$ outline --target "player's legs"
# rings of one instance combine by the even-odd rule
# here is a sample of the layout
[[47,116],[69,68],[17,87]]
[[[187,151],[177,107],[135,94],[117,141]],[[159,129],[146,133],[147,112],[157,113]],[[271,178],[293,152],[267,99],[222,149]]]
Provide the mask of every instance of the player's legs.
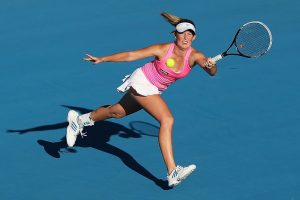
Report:
[[131,95],[127,93],[122,98],[119,102],[113,105],[109,106],[103,106],[92,112],[79,116],[78,112],[74,111],[75,110],[70,110],[67,117],[69,124],[67,128],[66,140],[69,147],[73,147],[76,143],[77,137],[80,133],[83,137],[87,134],[83,133],[83,127],[86,126],[90,126],[94,125],[94,121],[95,122],[103,120],[110,118],[120,118],[138,111],[142,108],[134,99]]
[[111,118],[121,118],[127,115],[129,115],[142,109],[142,108],[134,99],[129,93],[126,93],[119,102],[113,105],[107,106],[103,106],[99,108],[92,112],[90,116],[92,120],[96,122],[99,121]]
[[159,140],[160,148],[169,174],[176,166],[174,159],[172,141],[172,129],[174,121],[172,114],[167,105],[160,95],[140,96],[142,95],[137,94],[134,90],[131,90],[130,93],[131,95],[143,108],[146,111],[151,115],[160,123],[159,136]]
[[[196,167],[195,165],[190,165],[187,167],[176,166],[174,158],[172,142],[172,129],[174,121],[172,114],[165,102],[160,95],[142,96],[135,92],[132,88],[128,93],[124,95],[122,99],[117,103],[113,105],[109,106],[105,106],[101,107],[94,111],[90,114],[90,118],[94,121],[98,121],[103,120],[110,118],[120,118],[138,111],[142,109],[142,108],[155,118],[160,124],[159,135],[159,141],[160,147],[165,164],[168,172],[168,177],[167,175],[169,186],[173,187],[177,185],[194,171]],[[75,144],[76,138],[79,132],[81,132],[82,127],[77,122],[79,117],[77,112],[71,110],[68,117],[69,125],[67,131],[67,142],[69,146],[73,146]],[[80,130],[72,130],[78,126]]]

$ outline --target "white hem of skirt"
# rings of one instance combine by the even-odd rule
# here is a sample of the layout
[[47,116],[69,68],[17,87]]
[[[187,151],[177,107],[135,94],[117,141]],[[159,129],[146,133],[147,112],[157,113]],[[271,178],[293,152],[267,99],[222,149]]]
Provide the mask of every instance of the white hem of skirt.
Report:
[[160,94],[163,92],[161,91],[159,91],[157,87],[150,82],[146,77],[141,68],[137,68],[131,75],[126,75],[124,79],[122,80],[123,82],[117,89],[118,92],[122,92],[123,93],[128,91],[131,87],[139,94],[143,96],[147,96],[151,95]]

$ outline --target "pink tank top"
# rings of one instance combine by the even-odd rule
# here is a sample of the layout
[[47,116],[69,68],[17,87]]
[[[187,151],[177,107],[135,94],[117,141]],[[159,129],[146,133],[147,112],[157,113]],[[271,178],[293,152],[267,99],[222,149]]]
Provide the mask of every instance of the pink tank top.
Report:
[[168,88],[168,86],[175,82],[177,80],[181,78],[183,78],[191,71],[191,67],[189,66],[189,62],[188,62],[190,54],[192,50],[191,46],[187,52],[185,56],[184,63],[184,65],[179,72],[176,72],[166,66],[166,60],[171,56],[174,49],[175,45],[174,43],[171,43],[168,51],[166,56],[161,60],[156,59],[151,62],[146,64],[141,68],[147,79],[161,91],[162,91]]

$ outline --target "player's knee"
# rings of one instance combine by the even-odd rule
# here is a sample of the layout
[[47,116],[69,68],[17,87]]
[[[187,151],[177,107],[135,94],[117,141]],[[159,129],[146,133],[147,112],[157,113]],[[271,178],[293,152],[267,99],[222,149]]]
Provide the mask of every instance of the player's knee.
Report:
[[111,112],[110,114],[112,118],[117,118],[118,119],[122,118],[126,116],[126,113],[124,112],[119,112],[121,111],[117,112]]
[[172,115],[170,115],[162,117],[162,119],[160,121],[161,127],[162,125],[165,126],[172,127],[174,123],[174,119]]
[[113,113],[113,118],[115,118],[119,119],[124,117],[127,115],[124,113]]
[[119,119],[124,117],[125,115],[126,117],[126,113],[125,111],[121,109],[117,109],[116,107],[112,106],[111,105],[108,109],[110,117],[112,118],[116,118]]

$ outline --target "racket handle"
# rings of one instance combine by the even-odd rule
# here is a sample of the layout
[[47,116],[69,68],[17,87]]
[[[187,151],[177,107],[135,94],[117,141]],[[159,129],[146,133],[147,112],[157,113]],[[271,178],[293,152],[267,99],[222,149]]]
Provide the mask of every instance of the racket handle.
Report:
[[222,54],[220,54],[212,58],[211,59],[216,62],[222,59],[223,58]]

